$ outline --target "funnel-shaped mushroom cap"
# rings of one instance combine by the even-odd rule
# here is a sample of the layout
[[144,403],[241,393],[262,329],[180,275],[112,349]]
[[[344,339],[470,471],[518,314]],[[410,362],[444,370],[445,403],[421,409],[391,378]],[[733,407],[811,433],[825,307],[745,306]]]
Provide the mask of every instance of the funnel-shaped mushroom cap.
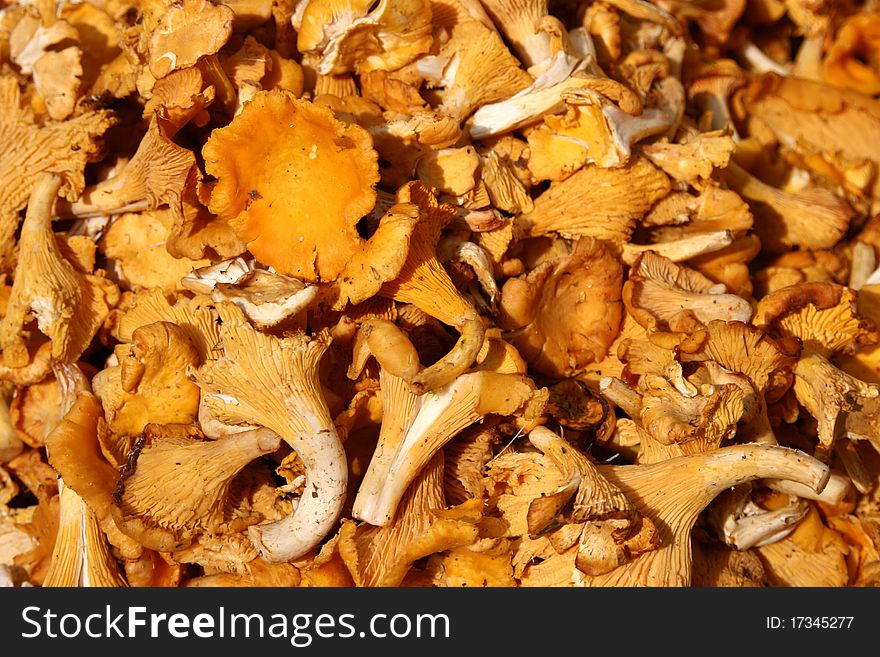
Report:
[[456,288],[437,258],[436,249],[442,231],[455,216],[454,210],[451,206],[439,203],[435,195],[421,183],[413,182],[402,187],[397,194],[397,203],[412,203],[418,206],[421,215],[411,237],[409,255],[398,277],[382,286],[381,294],[404,303],[411,303],[430,315],[449,325],[458,327],[476,314],[474,307]]
[[483,6],[524,63],[529,66],[537,63],[531,55],[535,50],[533,42],[538,33],[543,18],[549,14],[548,8],[549,0],[480,0]]
[[122,212],[157,208],[164,204],[170,204],[179,199],[187,179],[187,175],[196,163],[195,153],[179,145],[172,139],[171,126],[154,115],[151,119],[148,128],[135,153],[117,174],[85,189],[77,201],[68,205],[59,204],[58,213],[65,216],[90,217]]
[[261,428],[227,436],[215,441],[204,441],[186,437],[168,436],[139,441],[129,458],[128,467],[124,469],[115,492],[111,514],[119,529],[145,546],[158,551],[170,551],[187,546],[201,533],[235,533],[261,520],[260,515],[239,511],[231,501],[233,478],[252,461],[279,448],[280,438],[269,430]]
[[210,209],[228,222],[257,259],[282,273],[308,281],[334,281],[364,242],[356,230],[356,223],[372,209],[376,199],[375,184],[379,181],[378,160],[369,133],[356,124],[346,124],[336,119],[330,110],[282,91],[258,92],[229,126],[215,130],[203,148],[207,172],[219,179],[211,194]]

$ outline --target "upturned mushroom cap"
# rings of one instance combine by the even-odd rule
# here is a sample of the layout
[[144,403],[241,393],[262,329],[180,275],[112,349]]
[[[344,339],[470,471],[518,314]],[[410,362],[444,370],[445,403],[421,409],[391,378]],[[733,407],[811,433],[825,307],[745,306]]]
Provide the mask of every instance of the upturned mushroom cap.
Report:
[[[335,280],[364,242],[355,229],[357,222],[372,209],[376,199],[374,187],[379,178],[377,160],[370,135],[356,124],[345,124],[335,119],[331,111],[282,91],[257,93],[230,125],[215,130],[203,148],[207,171],[219,180],[211,192],[210,209],[230,224],[256,258],[282,274],[294,276],[308,282]],[[254,148],[253,134],[262,134],[261,148]]]
[[724,440],[730,438],[736,433],[738,421],[742,418],[744,409],[744,394],[742,389],[735,384],[694,386],[680,390],[670,382],[659,377],[648,376],[647,388],[642,397],[640,415],[641,425],[658,443],[678,446],[684,454],[710,451],[719,447]]
[[654,463],[678,456],[711,451],[718,448],[724,440],[732,437],[737,432],[737,424],[743,417],[746,406],[746,391],[741,383],[730,377],[731,383],[707,384],[696,385],[683,377],[680,364],[670,361],[664,369],[664,375],[645,374],[636,390],[616,379],[607,376],[600,381],[600,389],[604,396],[616,404],[636,422],[641,445],[638,457],[639,463]]
[[622,270],[618,261],[602,241],[587,237],[575,240],[570,255],[543,263],[524,276],[508,279],[502,288],[499,321],[508,330],[506,337],[535,371],[552,376],[570,376],[592,363],[603,359],[619,330],[624,310],[620,297],[622,282]]
[[791,369],[794,365],[800,352],[800,346],[794,344],[789,340],[776,340],[764,331],[744,323],[718,320],[712,320],[706,326],[706,340],[698,351],[682,354],[682,362],[710,360],[719,364],[728,370],[745,374],[759,392],[767,391],[771,386],[778,391],[787,388],[791,382]]
[[265,560],[276,563],[293,560],[307,553],[328,533],[337,520],[345,500],[348,473],[345,455],[320,385],[318,365],[329,344],[329,336],[326,331],[310,337],[300,332],[282,339],[261,333],[252,328],[238,308],[226,302],[219,305],[223,356],[206,364],[193,373],[213,414],[223,421],[235,423],[250,423],[270,429],[283,438],[295,451],[305,468],[305,493],[291,515],[277,522],[254,526],[248,530],[251,538]]

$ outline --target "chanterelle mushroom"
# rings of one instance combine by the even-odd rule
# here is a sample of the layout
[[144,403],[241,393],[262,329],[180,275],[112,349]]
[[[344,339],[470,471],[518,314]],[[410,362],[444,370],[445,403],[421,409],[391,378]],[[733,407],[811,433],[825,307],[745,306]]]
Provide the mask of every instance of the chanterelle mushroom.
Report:
[[3,359],[6,366],[17,367],[27,365],[29,357],[21,332],[30,312],[36,317],[40,331],[51,339],[53,358],[67,363],[74,362],[86,349],[118,297],[118,292],[111,282],[83,271],[61,251],[58,238],[52,230],[52,206],[63,183],[59,175],[43,174],[35,184],[22,229],[20,243],[21,254],[15,279],[5,315],[0,323],[0,345],[3,351]]
[[524,276],[508,279],[502,289],[499,322],[508,331],[506,337],[536,371],[553,376],[570,376],[593,362],[602,360],[619,330],[624,308],[620,299],[622,281],[622,267],[602,241],[583,236],[574,242],[569,255],[546,261]]
[[318,363],[330,344],[327,332],[311,336],[300,333],[279,339],[259,332],[249,325],[241,310],[225,301],[218,306],[224,355],[192,372],[211,410],[222,422],[255,424],[272,430],[290,444],[305,467],[304,493],[291,515],[273,523],[251,526],[247,532],[265,560],[275,563],[294,560],[311,550],[330,530],[337,520],[345,499],[348,474],[345,455],[328,409],[319,380]]
[[880,337],[874,323],[859,315],[856,306],[857,293],[848,288],[828,283],[804,283],[783,288],[766,296],[759,302],[753,322],[771,332],[800,339],[805,348],[793,369],[795,375],[794,390],[799,401],[818,422],[818,444],[816,454],[819,458],[828,459],[835,441],[843,429],[840,416],[860,409],[880,394],[880,386],[862,381],[837,368],[829,359],[833,354],[853,350],[859,343],[868,344],[876,343]]
[[[215,130],[203,148],[207,171],[219,179],[211,192],[210,210],[228,221],[256,258],[277,271],[307,281],[333,281],[340,275],[347,263],[366,242],[357,234],[356,223],[372,209],[376,199],[375,185],[379,179],[377,159],[370,135],[358,125],[342,123],[327,109],[282,91],[259,92],[228,126]],[[253,134],[264,135],[259,148],[254,148]]]
[[201,533],[234,533],[261,520],[260,515],[231,507],[228,502],[235,476],[253,460],[278,449],[281,439],[268,429],[262,428],[223,437],[215,441],[202,441],[195,437],[161,436],[151,438],[149,432],[138,442],[121,474],[110,511],[117,526],[145,546],[158,551],[170,551],[185,547]]
[[873,585],[880,577],[880,185],[880,0],[600,0],[16,0],[0,4],[0,519],[0,585],[263,586]]
[[[403,381],[383,369],[380,373],[380,384],[383,388],[383,421],[377,447],[357,494],[352,514],[374,525],[383,526],[391,522],[403,494],[418,473],[438,450],[461,430],[490,414],[512,415],[521,412],[529,416],[529,405],[537,390],[529,378],[519,375],[480,371],[463,374],[443,387],[418,395],[413,394]],[[523,418],[528,422],[535,418]]]

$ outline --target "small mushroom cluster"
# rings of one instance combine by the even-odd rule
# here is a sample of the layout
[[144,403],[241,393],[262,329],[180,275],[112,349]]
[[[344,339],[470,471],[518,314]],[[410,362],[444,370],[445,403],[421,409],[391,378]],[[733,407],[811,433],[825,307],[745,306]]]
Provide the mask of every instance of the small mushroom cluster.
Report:
[[880,3],[875,0],[578,0],[18,0],[0,13],[0,586],[880,586],[880,51]]

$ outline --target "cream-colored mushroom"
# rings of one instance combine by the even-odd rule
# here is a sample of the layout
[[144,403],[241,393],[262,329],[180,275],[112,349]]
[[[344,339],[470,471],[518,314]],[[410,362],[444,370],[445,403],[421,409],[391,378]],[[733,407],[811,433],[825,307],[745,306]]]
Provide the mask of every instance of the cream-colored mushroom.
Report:
[[205,365],[193,374],[212,413],[222,421],[250,423],[269,428],[284,439],[296,452],[306,469],[303,495],[293,513],[279,521],[250,527],[248,532],[263,557],[270,562],[282,562],[296,559],[311,550],[330,530],[340,514],[345,498],[348,474],[345,455],[327,406],[318,377],[318,363],[329,345],[329,335],[325,332],[310,336],[299,333],[281,339],[261,333],[249,325],[241,310],[225,301],[217,306],[222,323],[223,356]]

